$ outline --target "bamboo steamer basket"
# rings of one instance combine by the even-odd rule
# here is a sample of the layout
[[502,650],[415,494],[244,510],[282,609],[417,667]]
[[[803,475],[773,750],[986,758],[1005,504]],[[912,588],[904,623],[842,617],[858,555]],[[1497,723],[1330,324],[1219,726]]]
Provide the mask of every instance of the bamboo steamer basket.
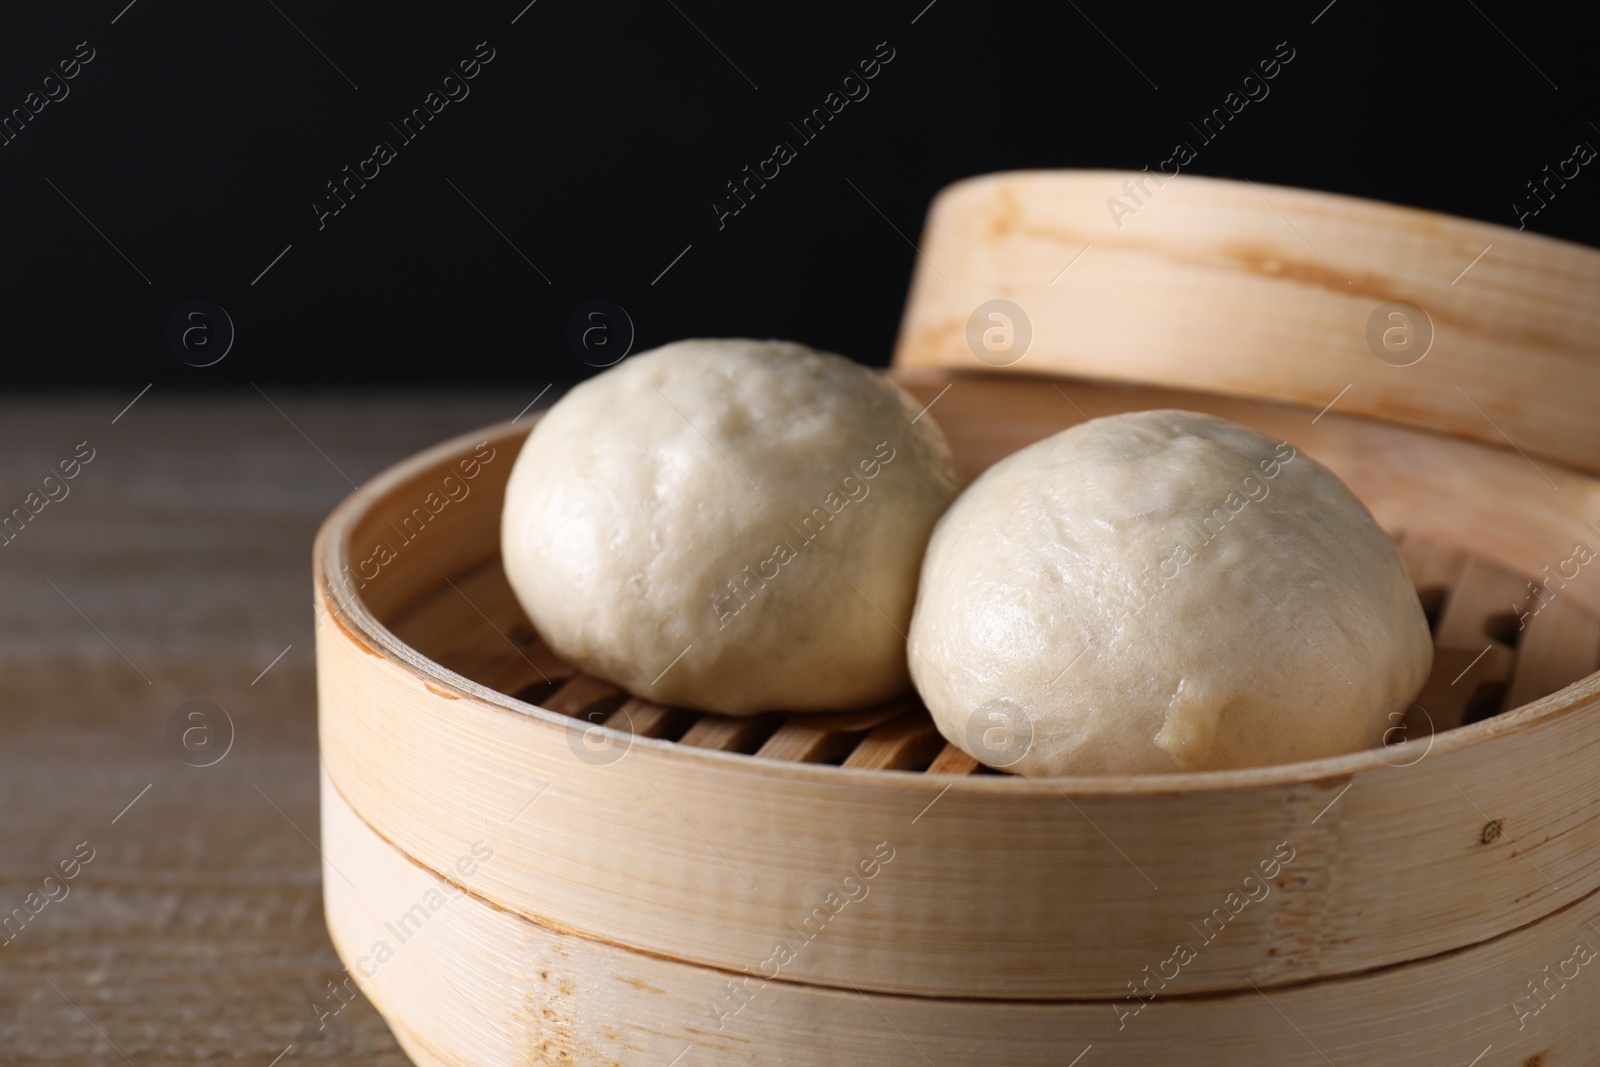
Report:
[[[437,446],[372,479],[329,516],[315,547],[326,914],[340,956],[418,1064],[770,1064],[979,1065],[1323,1063],[1590,1065],[1600,1048],[1600,832],[1600,560],[1575,564],[1577,544],[1600,551],[1599,253],[1528,233],[1325,194],[1193,178],[1167,181],[1117,226],[1104,203],[1141,175],[1081,172],[1000,174],[952,186],[931,211],[891,375],[932,407],[968,478],[1020,447],[1091,417],[1162,406],[1212,412],[1290,441],[1337,472],[1396,537],[1434,627],[1435,670],[1385,748],[1285,766],[1164,776],[1022,779],[988,770],[944,742],[914,699],[859,713],[728,718],[651,705],[577,672],[545,647],[517,605],[498,562],[498,517],[506,480],[529,423],[501,425]],[[1368,350],[1368,319],[1391,300],[1423,307],[1434,335],[1422,361],[1399,367]],[[1032,322],[1022,358],[979,361],[967,339],[975,308],[1008,299]]]

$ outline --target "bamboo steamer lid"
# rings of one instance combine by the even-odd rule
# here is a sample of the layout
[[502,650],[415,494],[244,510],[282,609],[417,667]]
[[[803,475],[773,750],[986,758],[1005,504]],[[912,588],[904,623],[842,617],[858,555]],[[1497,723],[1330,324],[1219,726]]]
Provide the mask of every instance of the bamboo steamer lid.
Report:
[[[932,207],[895,355],[895,367],[1024,372],[1179,387],[1321,408],[1338,397],[1338,410],[1548,456],[1590,471],[1600,469],[1600,252],[1531,232],[1355,198],[1255,183],[1113,171],[1039,171],[989,175],[959,183],[940,194]],[[968,320],[978,306],[997,297],[1015,302],[1030,318],[1033,341],[1026,355],[978,361],[966,340]]]

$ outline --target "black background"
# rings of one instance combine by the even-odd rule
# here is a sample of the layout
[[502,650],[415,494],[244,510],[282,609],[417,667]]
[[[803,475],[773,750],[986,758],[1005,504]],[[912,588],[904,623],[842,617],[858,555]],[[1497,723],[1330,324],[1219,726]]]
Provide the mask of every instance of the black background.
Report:
[[[637,331],[635,351],[689,335],[782,336],[882,365],[890,354],[928,201],[946,183],[981,172],[1034,167],[1151,167],[1283,40],[1296,59],[1198,159],[1190,172],[1342,192],[1514,225],[1513,199],[1580,139],[1600,147],[1591,38],[1550,7],[1483,0],[1401,9],[1367,0],[1260,5],[982,4],[969,0],[753,5],[697,0],[585,5],[569,0],[404,6],[277,1],[98,0],[8,10],[0,19],[0,114],[8,114],[85,40],[95,59],[0,154],[0,340],[6,386],[323,385],[540,384],[593,374],[567,346],[567,323],[577,305],[599,297],[625,306]],[[744,165],[753,165],[882,41],[895,51],[862,100],[851,104],[723,229],[711,206]],[[238,334],[227,359],[209,368],[188,367],[167,347],[167,322],[178,305],[198,298],[226,307]],[[1600,244],[1600,167],[1585,168],[1528,227],[1572,241]],[[495,58],[413,143],[401,146],[390,128],[485,40]],[[397,144],[397,158],[320,230],[313,203],[380,140]]]

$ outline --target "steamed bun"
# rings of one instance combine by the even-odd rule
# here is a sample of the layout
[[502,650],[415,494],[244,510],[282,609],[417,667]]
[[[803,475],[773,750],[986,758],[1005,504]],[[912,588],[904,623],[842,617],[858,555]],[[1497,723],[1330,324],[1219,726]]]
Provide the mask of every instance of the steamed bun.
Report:
[[1428,623],[1393,542],[1338,477],[1290,445],[1213,416],[1167,410],[1118,415],[1075,426],[996,463],[941,518],[927,550],[909,642],[914,681],[945,737],[981,761],[1026,775],[1123,774],[1245,767],[1316,758],[1377,746],[1429,677],[1433,651]]
[[814,710],[871,706],[909,689],[903,634],[909,625],[923,551],[933,524],[958,491],[955,464],[942,433],[910,396],[881,375],[843,358],[790,343],[691,339],[637,355],[573,389],[537,422],[513,468],[502,518],[502,551],[507,577],[529,617],[552,649],[587,672],[653,701],[736,715],[771,709]]

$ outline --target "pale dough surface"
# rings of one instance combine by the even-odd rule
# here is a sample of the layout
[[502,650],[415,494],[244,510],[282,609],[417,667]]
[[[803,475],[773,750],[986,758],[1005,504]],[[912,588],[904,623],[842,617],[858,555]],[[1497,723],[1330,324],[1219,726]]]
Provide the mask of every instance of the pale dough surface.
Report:
[[691,339],[633,357],[568,392],[536,425],[513,468],[501,523],[505,572],[523,607],[551,648],[584,670],[653,701],[731,714],[866,707],[910,689],[903,636],[909,624],[921,560],[930,530],[959,487],[954,461],[942,433],[911,397],[881,375],[843,358],[789,343]]
[[1095,420],[1066,430],[1002,460],[976,480],[941,519],[930,542],[909,641],[913,678],[944,736],[980,760],[1025,775],[1151,773],[1265,765],[1344,753],[1378,745],[1426,681],[1434,654],[1426,618],[1392,540],[1336,476],[1293,447],[1213,416],[1177,411],[1148,411]]

